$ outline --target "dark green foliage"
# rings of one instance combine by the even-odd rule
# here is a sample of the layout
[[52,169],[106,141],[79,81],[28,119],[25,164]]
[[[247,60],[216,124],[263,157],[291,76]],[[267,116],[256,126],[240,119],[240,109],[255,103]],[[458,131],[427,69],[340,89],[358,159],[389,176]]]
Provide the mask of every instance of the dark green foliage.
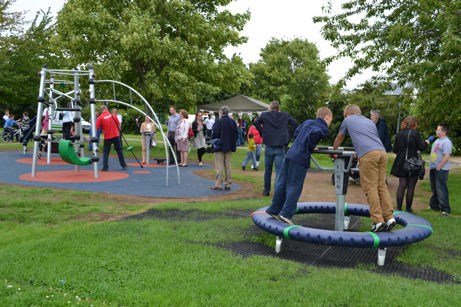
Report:
[[461,58],[461,1],[428,0],[410,1],[374,1],[352,0],[343,4],[341,14],[332,14],[331,4],[324,9],[326,15],[314,18],[314,21],[323,23],[322,34],[338,51],[337,57],[351,57],[354,65],[347,74],[347,79],[363,69],[370,68],[383,75],[377,79],[397,82],[401,85],[412,84],[416,90],[416,105],[410,112],[425,121],[423,134],[432,134],[438,122],[444,121],[449,123],[454,131],[451,136],[457,149],[461,148],[460,128],[461,112],[461,72],[460,68]]
[[261,51],[261,59],[256,63],[250,65],[250,71],[254,77],[250,86],[248,93],[258,99],[265,101],[270,101],[277,100],[281,102],[281,109],[290,113],[295,118],[300,121],[314,117],[317,107],[326,101],[328,96],[328,75],[326,74],[325,67],[321,62],[319,57],[319,53],[315,45],[306,40],[296,39],[289,41],[273,39]]
[[[55,51],[51,49],[49,41],[54,33],[54,27],[49,11],[39,13],[25,32],[16,31],[10,32],[6,35],[0,37],[0,109],[9,109],[18,119],[22,114],[22,112],[27,111],[33,116],[35,115],[37,103],[36,104],[39,88],[39,78],[37,74],[44,63],[50,66],[58,66],[60,61]],[[16,20],[16,27],[20,26],[20,20]]]
[[152,105],[154,109],[167,109],[170,104],[180,104],[189,107],[193,106],[205,96],[215,94],[222,90],[233,92],[247,79],[248,74],[240,57],[227,58],[222,51],[228,45],[237,45],[246,41],[246,37],[240,37],[239,32],[249,18],[249,13],[232,15],[228,10],[218,10],[218,6],[226,6],[230,0],[196,1],[156,1],[69,0],[58,14],[57,37],[55,43],[63,47],[67,54],[71,54],[74,64],[93,63],[99,79],[119,80],[136,88]]

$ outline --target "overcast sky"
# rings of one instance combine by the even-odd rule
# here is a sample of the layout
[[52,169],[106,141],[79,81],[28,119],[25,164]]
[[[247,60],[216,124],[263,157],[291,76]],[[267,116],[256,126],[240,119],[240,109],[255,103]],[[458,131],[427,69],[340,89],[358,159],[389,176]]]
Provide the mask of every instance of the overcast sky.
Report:
[[[321,24],[313,24],[312,17],[322,15],[322,6],[327,4],[327,0],[318,0],[314,1],[304,0],[236,0],[226,7],[233,13],[241,13],[250,10],[251,18],[240,35],[248,36],[248,42],[236,48],[232,47],[226,49],[226,54],[230,56],[235,53],[240,55],[245,63],[258,62],[261,48],[265,47],[271,38],[290,40],[296,38],[306,39],[317,45],[322,59],[335,54],[335,50],[320,36]],[[62,7],[66,0],[17,0],[11,10],[18,11],[27,11],[27,19],[32,20],[38,10],[46,10],[50,7],[54,16]],[[345,58],[334,62],[328,68],[328,73],[330,77],[330,83],[334,83],[344,76],[351,63],[350,59]],[[372,76],[368,71],[356,77],[347,83],[347,88],[352,89]],[[346,0],[334,0],[333,11],[339,12],[341,3]]]

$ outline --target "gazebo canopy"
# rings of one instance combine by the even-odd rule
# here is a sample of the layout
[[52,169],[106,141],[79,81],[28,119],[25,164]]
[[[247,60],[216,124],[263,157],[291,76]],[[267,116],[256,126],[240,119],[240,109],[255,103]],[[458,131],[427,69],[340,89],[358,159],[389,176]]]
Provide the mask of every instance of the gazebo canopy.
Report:
[[267,111],[270,105],[266,103],[260,101],[253,98],[242,95],[237,95],[233,97],[219,102],[203,105],[197,107],[201,110],[206,111],[212,111],[217,112],[223,106],[227,106],[230,108],[230,112],[234,113],[239,112],[260,112]]

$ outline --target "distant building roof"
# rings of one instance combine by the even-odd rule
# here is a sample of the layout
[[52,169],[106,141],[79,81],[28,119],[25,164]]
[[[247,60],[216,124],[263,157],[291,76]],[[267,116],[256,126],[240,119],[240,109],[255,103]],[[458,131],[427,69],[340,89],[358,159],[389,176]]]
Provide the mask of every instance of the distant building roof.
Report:
[[203,105],[198,106],[198,109],[206,111],[213,111],[217,112],[223,106],[228,106],[233,113],[238,112],[258,112],[267,111],[270,105],[253,98],[242,95],[237,95],[233,97],[219,102]]
[[414,84],[412,83],[406,83],[404,87],[404,88],[403,88],[397,85],[399,84],[394,83],[391,85],[392,89],[390,90],[388,90],[384,92],[384,95],[402,95],[404,89],[405,88],[414,88]]

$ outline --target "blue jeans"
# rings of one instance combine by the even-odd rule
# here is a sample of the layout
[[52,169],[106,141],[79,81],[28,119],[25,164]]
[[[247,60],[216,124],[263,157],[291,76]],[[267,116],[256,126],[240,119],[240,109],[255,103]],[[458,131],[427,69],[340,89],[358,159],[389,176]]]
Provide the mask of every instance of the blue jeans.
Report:
[[109,154],[111,147],[112,144],[114,144],[114,149],[116,150],[120,164],[122,167],[126,167],[128,165],[125,163],[122,145],[120,137],[113,137],[115,138],[108,139],[104,139],[103,160],[103,169],[106,170],[108,169],[108,162]]
[[275,189],[272,201],[272,205],[266,210],[267,213],[274,214],[279,214],[285,218],[292,219],[296,211],[298,201],[302,191],[307,171],[307,167],[285,158],[279,179],[275,185]]
[[[96,136],[98,139],[97,144],[96,142],[96,147],[98,147],[99,146],[100,136],[102,130],[101,128],[97,130]],[[93,145],[93,144],[94,143],[90,142],[88,147],[88,151],[92,151]],[[92,133],[91,128],[89,134],[90,136],[91,138]]]
[[239,132],[237,142],[237,146],[244,146],[245,144],[244,138],[241,132],[240,134]]
[[255,152],[248,151],[247,150],[245,159],[244,161],[242,165],[242,166],[246,166],[248,163],[250,159],[251,159],[253,167],[257,168],[256,167]]
[[430,169],[430,182],[431,190],[433,194],[430,199],[430,207],[434,210],[440,210],[447,213],[452,213],[449,205],[449,199],[447,183],[449,171],[445,170],[441,170],[437,171],[436,169]]
[[266,145],[265,152],[265,161],[264,184],[264,192],[270,193],[271,187],[271,180],[273,164],[275,164],[275,169],[276,175],[275,182],[276,184],[281,171],[285,154],[284,147],[282,146],[278,147],[274,147]]
[[258,161],[259,163],[261,156],[262,148],[262,144],[256,144],[255,158],[257,162]]

